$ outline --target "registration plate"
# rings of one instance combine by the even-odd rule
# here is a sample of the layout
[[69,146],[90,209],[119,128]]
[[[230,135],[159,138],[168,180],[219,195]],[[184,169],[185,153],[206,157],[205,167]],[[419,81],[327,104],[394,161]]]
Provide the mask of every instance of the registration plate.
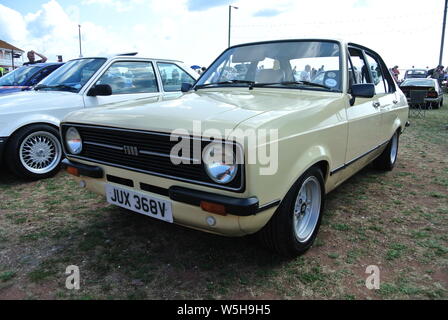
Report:
[[106,184],[105,188],[106,194],[107,202],[151,217],[173,223],[173,219],[171,202],[159,199],[137,192]]

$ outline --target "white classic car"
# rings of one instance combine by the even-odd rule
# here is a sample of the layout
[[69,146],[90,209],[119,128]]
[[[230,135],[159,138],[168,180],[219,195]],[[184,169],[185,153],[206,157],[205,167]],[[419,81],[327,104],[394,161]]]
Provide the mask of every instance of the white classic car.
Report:
[[[319,228],[325,195],[373,160],[379,169],[391,170],[397,161],[399,136],[408,124],[408,104],[379,55],[366,47],[336,40],[313,39],[309,40],[286,40],[237,45],[223,52],[194,85],[183,84],[185,95],[175,100],[156,103],[149,108],[144,101],[70,113],[60,125],[67,157],[63,162],[68,172],[76,176],[80,185],[106,197],[108,202],[157,219],[212,233],[230,236],[240,236],[257,233],[264,244],[277,252],[291,256],[302,253],[312,245]],[[306,73],[315,68],[322,75],[318,82],[297,79],[293,76],[299,72]]]
[[181,86],[183,82],[194,83],[198,75],[179,61],[160,59],[139,58],[134,55],[120,55],[108,58],[104,57],[81,58],[69,61],[64,65],[38,84],[33,91],[11,94],[0,97],[0,162],[4,161],[11,171],[18,176],[25,178],[37,179],[52,176],[58,169],[63,153],[58,132],[60,120],[66,115],[72,111],[131,100],[150,99],[145,102],[176,98],[181,95]]

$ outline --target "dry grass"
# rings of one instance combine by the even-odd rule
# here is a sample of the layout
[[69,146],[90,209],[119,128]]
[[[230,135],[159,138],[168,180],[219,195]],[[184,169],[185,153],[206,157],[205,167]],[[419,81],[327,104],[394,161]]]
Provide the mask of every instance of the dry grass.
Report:
[[[17,180],[4,171],[0,172],[0,299],[261,299],[314,299],[318,298],[341,299],[446,299],[448,295],[448,132],[448,109],[446,105],[442,110],[429,111],[425,119],[412,119],[413,124],[402,137],[398,163],[394,171],[385,173],[366,168],[329,195],[326,211],[320,233],[314,247],[303,256],[293,260],[285,260],[261,248],[251,238],[231,239],[211,235],[160,222],[107,205],[103,199],[78,187],[66,174],[62,172],[52,179],[30,183]],[[78,265],[81,272],[81,288],[78,292],[65,289],[65,270],[68,265]],[[365,285],[367,265],[378,265],[381,271],[381,290],[368,290]]]

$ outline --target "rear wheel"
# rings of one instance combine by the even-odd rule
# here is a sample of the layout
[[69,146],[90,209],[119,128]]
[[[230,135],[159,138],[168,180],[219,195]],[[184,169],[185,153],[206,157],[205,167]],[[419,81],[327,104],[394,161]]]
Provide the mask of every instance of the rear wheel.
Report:
[[398,156],[399,136],[398,131],[396,131],[385,149],[377,159],[375,159],[374,163],[375,167],[381,170],[390,171],[394,168]]
[[58,137],[59,133],[56,129],[48,125],[36,124],[22,128],[12,136],[8,143],[6,150],[6,154],[7,164],[10,170],[17,176],[28,179],[39,179],[51,177],[59,170],[59,166],[62,156],[62,148]]
[[261,241],[267,248],[285,256],[293,257],[301,254],[310,248],[316,238],[321,221],[325,196],[322,172],[317,168],[313,167],[302,175],[289,191],[274,215],[265,227],[258,234]]

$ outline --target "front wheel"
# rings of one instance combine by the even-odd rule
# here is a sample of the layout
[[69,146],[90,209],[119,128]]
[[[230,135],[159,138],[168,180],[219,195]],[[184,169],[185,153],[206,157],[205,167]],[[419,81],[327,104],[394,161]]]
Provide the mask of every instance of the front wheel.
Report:
[[47,125],[36,124],[22,128],[12,136],[8,142],[6,153],[7,165],[12,172],[19,177],[33,180],[47,178],[52,176],[59,170],[59,166],[62,156],[62,149],[57,129]]
[[294,257],[300,255],[310,248],[314,241],[321,223],[325,194],[323,177],[320,169],[313,167],[303,174],[292,187],[271,219],[268,223],[259,233],[259,237],[261,241],[267,248],[285,256]]
[[387,146],[378,158],[374,160],[374,164],[376,168],[382,170],[386,171],[390,171],[394,168],[398,155],[399,139],[399,135],[398,131],[396,131],[390,141],[389,141]]

